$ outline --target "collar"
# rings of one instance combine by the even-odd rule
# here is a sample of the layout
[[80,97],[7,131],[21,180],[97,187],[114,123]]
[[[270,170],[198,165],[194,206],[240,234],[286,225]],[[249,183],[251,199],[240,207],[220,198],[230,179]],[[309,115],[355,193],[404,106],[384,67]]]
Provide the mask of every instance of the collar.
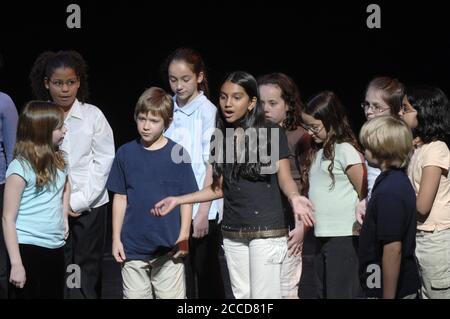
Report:
[[402,171],[404,169],[395,168],[391,168],[385,171],[382,171],[380,175],[376,178],[376,180],[372,189],[372,195],[378,185],[380,184],[382,180],[388,177],[389,175],[394,174],[395,174]]
[[174,104],[174,113],[180,111],[188,116],[192,115],[195,111],[199,108],[206,98],[203,93],[204,92],[200,91],[198,96],[193,99],[195,100],[193,100],[184,106],[183,107],[179,107],[176,101],[176,94],[173,98]]
[[67,119],[71,117],[74,117],[83,120],[83,114],[81,108],[81,103],[76,99],[73,104],[66,118]]

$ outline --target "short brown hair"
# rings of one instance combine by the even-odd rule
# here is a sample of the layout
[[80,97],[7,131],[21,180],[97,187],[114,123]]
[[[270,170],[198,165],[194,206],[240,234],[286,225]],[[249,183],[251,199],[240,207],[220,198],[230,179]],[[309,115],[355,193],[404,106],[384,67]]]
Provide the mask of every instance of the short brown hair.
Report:
[[361,129],[360,134],[360,140],[363,147],[371,152],[373,157],[379,161],[384,167],[405,168],[408,164],[412,147],[413,136],[411,130],[404,121],[390,116],[381,116],[372,119],[366,122]]
[[135,108],[134,115],[136,121],[139,114],[147,114],[150,112],[152,115],[161,116],[163,119],[166,130],[169,126],[173,117],[173,113],[174,105],[172,97],[168,94],[162,89],[158,87],[152,87],[145,90],[140,96]]

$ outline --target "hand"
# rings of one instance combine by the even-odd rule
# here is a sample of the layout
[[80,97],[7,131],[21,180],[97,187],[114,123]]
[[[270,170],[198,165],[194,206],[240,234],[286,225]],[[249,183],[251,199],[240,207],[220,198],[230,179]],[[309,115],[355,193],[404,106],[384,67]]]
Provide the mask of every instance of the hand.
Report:
[[288,255],[291,256],[297,256],[301,255],[303,246],[304,232],[304,227],[302,222],[297,222],[295,228],[289,232],[288,247]]
[[119,240],[113,240],[112,247],[112,254],[117,262],[119,263],[123,263],[126,259],[122,242]]
[[196,215],[193,221],[193,233],[192,237],[197,239],[205,237],[208,234],[209,230],[209,225],[208,214],[209,212],[204,213],[206,212],[201,211],[201,205],[199,210],[198,210]]
[[18,288],[22,289],[24,286],[26,282],[26,275],[25,270],[22,263],[19,265],[13,265],[11,266],[10,277],[9,282],[17,288]]
[[187,238],[185,239],[178,239],[176,243],[176,245],[173,251],[169,253],[173,259],[185,257],[188,255],[189,251],[189,243]]
[[67,216],[65,219],[64,217],[64,238],[66,241],[69,235],[69,224]]
[[359,224],[361,225],[363,224],[363,220],[365,216],[367,205],[367,198],[366,198],[362,200],[357,204],[355,212],[356,218]]
[[290,200],[292,208],[294,213],[306,226],[311,227],[315,224],[315,219],[313,214],[314,210],[313,204],[311,203],[309,199],[303,196],[298,195],[294,195]]
[[164,216],[166,215],[177,206],[179,205],[177,198],[178,197],[168,197],[155,204],[154,208],[151,209],[150,213],[156,216]]
[[76,218],[81,216],[82,215],[81,213],[77,213],[73,211],[70,209],[68,212],[69,216]]

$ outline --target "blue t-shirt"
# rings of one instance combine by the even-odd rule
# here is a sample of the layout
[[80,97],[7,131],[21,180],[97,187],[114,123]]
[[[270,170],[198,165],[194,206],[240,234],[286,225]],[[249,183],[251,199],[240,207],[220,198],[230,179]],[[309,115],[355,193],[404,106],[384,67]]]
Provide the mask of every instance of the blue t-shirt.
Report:
[[6,173],[6,178],[14,174],[18,175],[25,180],[26,184],[21,199],[16,222],[16,226],[19,244],[29,244],[51,249],[61,248],[65,244],[64,235],[64,221],[62,203],[63,193],[67,175],[64,171],[58,170],[55,182],[47,186],[42,187],[38,193],[36,185],[36,175],[28,161],[15,159],[10,164]]
[[[383,249],[386,244],[397,241],[402,245],[401,263],[398,281],[396,298],[402,298],[417,292],[420,286],[420,281],[415,258],[416,234],[416,198],[414,190],[406,174],[402,170],[392,169],[382,172],[377,178],[373,188],[372,195],[369,201],[360,235],[359,246],[360,279],[362,286],[368,297],[382,297],[382,269]],[[381,271],[376,272],[376,268]],[[380,277],[376,278],[379,273]]]
[[172,159],[171,155],[173,147],[179,145],[168,139],[168,143],[161,149],[153,151],[145,149],[138,138],[120,147],[117,152],[107,183],[107,188],[114,193],[127,195],[127,205],[121,233],[121,240],[123,244],[127,260],[137,259],[141,260],[154,258],[169,252],[174,246],[180,231],[180,208],[177,207],[167,215],[163,217],[156,217],[149,213],[156,203],[166,197],[180,195],[197,191],[198,189],[193,171],[189,163],[175,163]]

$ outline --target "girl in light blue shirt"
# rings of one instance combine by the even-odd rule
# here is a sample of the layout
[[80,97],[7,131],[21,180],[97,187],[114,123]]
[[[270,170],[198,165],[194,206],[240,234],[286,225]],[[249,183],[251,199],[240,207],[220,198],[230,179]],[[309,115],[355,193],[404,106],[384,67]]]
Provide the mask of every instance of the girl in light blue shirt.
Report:
[[62,152],[59,147],[63,140],[66,130],[64,123],[64,111],[57,105],[50,102],[32,101],[27,104],[19,118],[17,141],[14,151],[14,158],[8,168],[6,175],[3,227],[5,241],[11,264],[10,283],[14,286],[12,297],[29,299],[40,298],[63,298],[65,269],[64,262],[64,246],[68,231],[68,225],[67,218],[70,188],[67,178],[66,165]]

